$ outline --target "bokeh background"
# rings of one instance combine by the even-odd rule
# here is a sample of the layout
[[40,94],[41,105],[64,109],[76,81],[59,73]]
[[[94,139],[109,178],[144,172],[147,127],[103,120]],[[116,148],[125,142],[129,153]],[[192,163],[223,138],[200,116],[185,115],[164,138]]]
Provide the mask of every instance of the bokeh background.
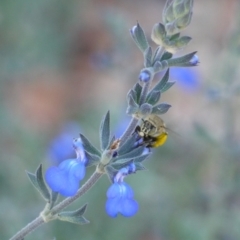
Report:
[[[0,0],[0,162],[0,220],[1,224],[0,239],[7,239],[37,216],[44,206],[43,201],[27,179],[25,170],[33,172],[41,162],[45,168],[73,155],[71,140],[81,132],[91,139],[95,145],[99,144],[98,129],[102,116],[110,109],[112,130],[119,136],[130,119],[125,115],[126,103],[126,93],[136,81],[143,62],[142,55],[130,37],[129,30],[138,21],[149,36],[153,25],[161,20],[161,14],[165,0],[70,0],[66,1],[60,0]],[[136,216],[129,219],[120,216],[114,220],[107,216],[104,209],[106,191],[110,184],[107,178],[103,177],[92,190],[69,209],[76,209],[88,201],[89,205],[86,215],[91,224],[83,226],[57,221],[42,226],[25,239],[74,240],[115,239],[164,240],[240,240],[240,134],[239,119],[240,39],[240,2],[236,0],[203,0],[195,1],[193,18],[190,26],[183,32],[194,39],[180,55],[197,50],[200,61],[199,67],[185,69],[173,68],[169,77],[177,83],[162,96],[162,101],[168,101],[173,107],[163,117],[167,125],[171,129],[168,141],[164,146],[153,151],[153,156],[145,164],[147,169],[125,179],[134,190],[140,209]],[[88,176],[94,170],[89,168]]]

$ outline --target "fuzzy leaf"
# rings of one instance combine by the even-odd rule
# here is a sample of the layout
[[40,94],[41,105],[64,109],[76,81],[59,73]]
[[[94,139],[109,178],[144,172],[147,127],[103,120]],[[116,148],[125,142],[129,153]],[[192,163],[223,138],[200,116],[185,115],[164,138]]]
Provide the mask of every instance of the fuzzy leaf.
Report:
[[172,87],[175,83],[175,81],[170,81],[172,82],[167,82],[163,88],[161,89],[161,93],[165,92],[166,91]]
[[136,148],[129,152],[120,156],[118,156],[114,159],[114,163],[115,162],[120,159],[135,158],[142,155],[143,152],[145,147],[143,146],[139,146],[141,147]]
[[152,105],[148,103],[143,103],[140,108],[140,111],[141,115],[145,116],[151,114],[152,110]]
[[136,96],[136,103],[139,103],[139,101],[141,94],[142,90],[142,86],[138,83],[136,83],[133,88],[134,92],[135,90]]
[[110,115],[109,110],[103,119],[100,126],[100,137],[101,149],[103,150],[107,149],[108,145],[109,147],[110,137]]
[[86,203],[83,207],[75,211],[62,212],[58,214],[58,219],[62,221],[67,221],[73,223],[82,225],[85,224],[89,223],[89,221],[82,215],[85,213],[87,206],[87,204]]
[[96,155],[100,157],[101,156],[100,152],[96,149],[84,135],[80,134],[80,135],[84,149],[85,151],[91,154]]
[[133,158],[129,158],[127,159],[123,159],[119,160],[116,162],[110,165],[114,168],[114,169],[119,170],[122,168],[126,167],[127,166],[131,163],[133,162]]
[[143,30],[139,24],[137,22],[137,25],[132,28],[130,32],[131,32],[132,37],[136,44],[143,53],[144,53],[144,51],[148,48],[149,44],[148,45],[147,39]]
[[171,106],[172,105],[170,105],[166,103],[162,103],[158,105],[153,108],[153,113],[156,114],[163,114],[167,112]]
[[120,156],[129,152],[134,148],[134,145],[136,141],[136,137],[133,133],[123,144],[124,145],[120,145],[120,147],[118,151],[118,156]]
[[161,96],[161,92],[159,91],[150,91],[152,92],[148,92],[150,93],[148,94],[146,102],[152,105],[155,105],[159,100]]
[[89,167],[95,165],[99,163],[100,157],[98,155],[92,154],[86,151],[85,150],[85,155],[88,161],[87,162],[87,167]]
[[164,88],[168,81],[169,77],[169,69],[168,69],[162,78],[154,87],[149,93],[148,95],[150,95],[153,93],[151,92],[158,91],[163,92],[162,89],[164,89]]
[[29,179],[33,185],[40,193],[46,201],[50,201],[50,193],[48,188],[47,187],[43,177],[42,168],[42,164],[40,164],[40,165],[37,169],[35,174],[33,174],[27,171],[26,172],[29,178]]
[[110,182],[113,182],[114,177],[118,171],[118,170],[113,167],[111,166],[113,165],[109,165],[105,167],[105,170],[109,178]]
[[162,57],[161,60],[162,61],[167,60],[171,58],[172,58],[173,54],[169,52],[165,52]]
[[145,170],[147,169],[141,164],[143,163],[137,163],[139,162],[135,163],[136,171]]
[[58,192],[51,191],[50,202],[49,201],[50,205],[49,210],[52,209],[52,208],[55,204],[58,198],[59,194]]
[[140,163],[147,159],[150,155],[150,153],[148,153],[143,155],[142,155],[138,157],[134,158],[134,163]]
[[152,63],[152,49],[153,48],[149,47],[144,51],[144,65],[147,69],[147,67],[151,67]]
[[131,93],[132,92],[129,92],[128,97],[128,101],[127,114],[134,114],[138,109],[139,108],[137,103],[135,101]]

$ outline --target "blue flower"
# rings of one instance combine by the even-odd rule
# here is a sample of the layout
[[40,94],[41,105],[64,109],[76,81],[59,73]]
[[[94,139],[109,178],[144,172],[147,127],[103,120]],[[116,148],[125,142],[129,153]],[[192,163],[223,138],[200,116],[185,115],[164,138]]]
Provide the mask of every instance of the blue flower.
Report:
[[107,192],[107,198],[106,206],[105,206],[107,214],[112,217],[117,217],[118,213],[122,214],[125,217],[130,217],[136,214],[139,208],[138,204],[134,199],[134,194],[132,189],[127,183],[123,182],[124,177],[125,177],[129,174],[135,173],[136,171],[136,167],[134,163],[130,163],[129,166],[123,168],[118,171],[113,180],[114,183],[111,185]]
[[196,70],[195,69],[187,68],[172,68],[170,72],[171,77],[178,82],[183,89],[189,91],[189,92],[193,92],[199,89],[200,84],[199,80],[199,76]]
[[75,139],[73,144],[77,155],[76,159],[70,159],[62,161],[59,165],[60,166],[53,166],[48,169],[45,174],[45,178],[47,183],[52,190],[59,193],[64,196],[73,196],[76,194],[79,187],[79,182],[84,178],[85,174],[85,166],[86,160],[82,146],[80,143],[79,139]]
[[69,122],[71,123],[68,123],[62,128],[60,133],[51,141],[48,151],[48,158],[50,158],[55,164],[59,163],[64,160],[70,158],[74,157],[74,150],[72,147],[72,141],[73,137],[76,132],[79,132],[79,128],[77,124],[73,122]]
[[120,183],[116,182],[111,185],[107,192],[107,198],[106,206],[105,206],[107,214],[112,217],[117,217],[118,213],[122,214],[125,217],[130,217],[136,214],[138,210],[139,207],[137,202],[133,199],[134,194],[132,189],[128,184],[124,182],[120,182]]

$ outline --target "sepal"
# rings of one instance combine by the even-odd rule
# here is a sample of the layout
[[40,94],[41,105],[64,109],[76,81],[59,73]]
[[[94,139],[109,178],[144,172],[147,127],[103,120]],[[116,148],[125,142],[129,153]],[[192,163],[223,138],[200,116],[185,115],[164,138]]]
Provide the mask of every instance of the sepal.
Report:
[[[179,67],[183,67],[196,66],[198,62],[198,57],[196,62],[196,59],[195,61],[197,54],[196,56],[196,51],[191,53],[190,53],[181,57],[176,58],[172,58],[168,60],[165,60],[168,62],[168,66],[170,67],[174,66]],[[194,58],[194,62],[193,60]]]
[[147,49],[149,45],[147,41],[147,39],[143,30],[139,24],[137,22],[137,25],[133,27],[130,31],[132,37],[136,44],[143,53],[144,53],[146,49]]
[[91,154],[96,155],[100,157],[101,155],[100,153],[91,143],[84,135],[80,134],[80,137],[82,141],[83,147],[86,153],[87,152]]
[[62,221],[67,221],[73,223],[83,225],[83,224],[87,224],[90,222],[82,215],[85,213],[87,206],[87,204],[86,203],[83,207],[75,211],[72,211],[62,212],[58,214],[58,219]]
[[49,202],[51,197],[50,196],[50,192],[44,180],[43,175],[42,168],[42,164],[40,164],[36,171],[36,173],[34,174],[27,171],[26,172],[28,176],[30,181],[33,185],[39,192],[45,200]]
[[154,107],[153,108],[152,114],[153,112],[153,114],[157,114],[158,115],[163,114],[167,112],[171,106],[171,105],[166,103],[162,103]]
[[109,147],[110,139],[110,115],[109,110],[103,119],[100,126],[100,145],[102,150],[104,150],[108,148]]

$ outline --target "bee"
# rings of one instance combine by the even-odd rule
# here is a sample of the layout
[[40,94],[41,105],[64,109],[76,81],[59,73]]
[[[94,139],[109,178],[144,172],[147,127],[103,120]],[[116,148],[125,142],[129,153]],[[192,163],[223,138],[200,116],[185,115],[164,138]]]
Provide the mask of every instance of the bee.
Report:
[[165,123],[164,122],[159,116],[155,114],[152,114],[146,117],[147,118],[142,119],[142,123],[138,126],[136,127],[135,131],[138,135],[143,140],[142,144],[144,144],[149,148],[154,148],[158,147],[162,145],[166,142],[168,136],[168,132],[167,132]]

